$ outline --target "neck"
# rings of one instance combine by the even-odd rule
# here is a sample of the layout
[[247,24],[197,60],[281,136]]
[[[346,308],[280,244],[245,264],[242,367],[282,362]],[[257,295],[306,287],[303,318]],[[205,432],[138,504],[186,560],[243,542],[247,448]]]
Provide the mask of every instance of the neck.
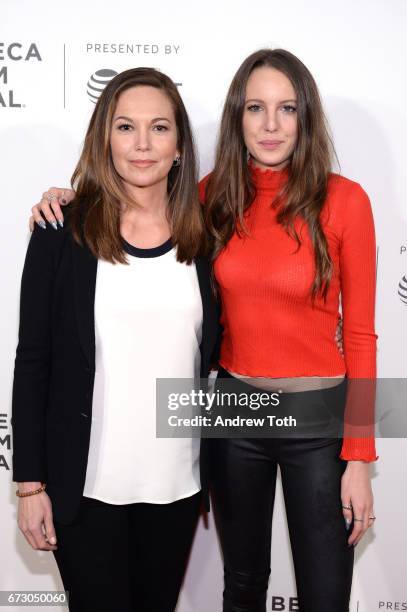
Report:
[[167,193],[167,181],[156,185],[143,188],[131,186],[128,192],[135,205],[123,205],[121,214],[120,229],[121,234],[126,241],[141,248],[150,248],[158,246],[167,240],[171,234],[170,224],[167,217],[168,196]]
[[251,159],[249,162],[249,166],[251,177],[256,187],[257,192],[267,192],[269,197],[270,192],[276,192],[280,190],[289,178],[289,167],[287,164],[282,168],[277,169],[274,167],[259,165],[254,163]]
[[132,205],[124,205],[122,208],[122,216],[141,217],[147,219],[154,219],[165,218],[168,204],[167,184],[166,180],[153,185],[142,187],[131,185],[126,185],[126,190],[131,200],[134,204]]

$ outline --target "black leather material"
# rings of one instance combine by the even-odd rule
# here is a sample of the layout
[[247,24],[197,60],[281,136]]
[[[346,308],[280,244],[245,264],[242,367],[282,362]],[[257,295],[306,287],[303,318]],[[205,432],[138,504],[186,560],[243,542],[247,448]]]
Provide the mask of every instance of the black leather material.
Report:
[[[277,471],[280,466],[288,526],[293,556],[300,612],[348,612],[353,568],[354,549],[346,544],[350,531],[346,530],[341,505],[341,478],[348,462],[339,459],[342,438],[293,438],[218,438],[208,440],[212,502],[223,551],[225,572],[224,612],[265,612],[270,563],[272,521]],[[343,401],[342,389],[336,387],[322,391],[296,393],[298,402],[307,405],[307,393],[322,393],[333,402]],[[236,380],[235,392],[258,393],[259,389]]]

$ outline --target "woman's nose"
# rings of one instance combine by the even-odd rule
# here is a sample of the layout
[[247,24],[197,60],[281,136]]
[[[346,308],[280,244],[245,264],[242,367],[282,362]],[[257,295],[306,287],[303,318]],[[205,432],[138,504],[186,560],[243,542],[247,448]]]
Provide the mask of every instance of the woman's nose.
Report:
[[147,151],[150,147],[150,137],[149,130],[145,129],[141,129],[136,133],[135,134],[135,146],[136,150]]
[[269,112],[264,115],[264,122],[265,120],[264,126],[265,130],[271,132],[276,130],[278,125],[278,123],[276,113],[272,112]]

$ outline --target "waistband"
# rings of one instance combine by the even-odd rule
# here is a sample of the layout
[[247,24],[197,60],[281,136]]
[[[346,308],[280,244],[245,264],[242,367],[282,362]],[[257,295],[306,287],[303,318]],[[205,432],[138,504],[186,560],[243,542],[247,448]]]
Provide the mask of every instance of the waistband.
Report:
[[[303,397],[309,399],[314,395],[317,396],[323,393],[325,395],[331,391],[333,395],[338,391],[342,392],[346,389],[347,383],[346,377],[342,378],[336,378],[334,377],[327,379],[322,378],[322,380],[329,380],[331,384],[324,386],[323,383],[316,388],[304,390],[286,390],[277,383],[275,387],[268,386],[265,388],[258,385],[254,385],[249,382],[251,378],[242,378],[234,376],[220,365],[218,372],[217,379],[227,379],[233,381],[233,386],[235,389],[245,393],[256,393],[263,392],[270,393],[274,392],[279,394],[283,400],[283,398],[299,399]],[[272,379],[266,379],[268,382]]]

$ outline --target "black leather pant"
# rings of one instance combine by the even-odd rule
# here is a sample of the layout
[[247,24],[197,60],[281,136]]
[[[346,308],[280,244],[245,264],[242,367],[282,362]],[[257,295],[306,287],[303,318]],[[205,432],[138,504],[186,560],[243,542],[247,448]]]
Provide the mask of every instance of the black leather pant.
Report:
[[[225,583],[223,612],[266,612],[267,590],[270,572],[271,530],[276,480],[277,464],[280,469],[296,579],[300,612],[347,612],[349,607],[354,555],[354,549],[346,544],[349,535],[344,522],[340,492],[341,478],[347,463],[338,458],[342,442],[341,438],[305,438],[211,439],[207,441],[211,467],[211,487],[215,514],[224,557]],[[286,394],[293,401],[309,403],[310,394],[325,393],[325,399],[343,402],[344,395],[336,389]],[[237,388],[249,390],[255,388],[237,380]],[[227,376],[224,370],[220,375]]]

